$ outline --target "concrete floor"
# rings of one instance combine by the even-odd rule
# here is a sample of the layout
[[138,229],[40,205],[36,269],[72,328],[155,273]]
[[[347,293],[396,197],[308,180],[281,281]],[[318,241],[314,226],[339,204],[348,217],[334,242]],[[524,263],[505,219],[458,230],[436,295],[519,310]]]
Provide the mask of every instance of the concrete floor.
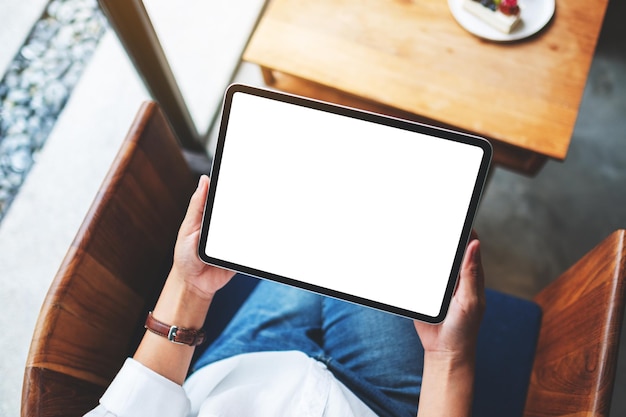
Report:
[[[626,12],[624,2],[611,2],[588,82],[569,154],[565,163],[549,162],[535,178],[527,178],[502,170],[495,170],[475,223],[483,244],[483,256],[489,286],[527,298],[532,296],[615,229],[626,228],[626,50],[623,41],[626,37],[626,28],[619,20]],[[113,34],[109,32],[104,38],[21,191],[0,226],[0,327],[12,329],[10,339],[0,338],[0,416],[18,416],[23,367],[37,314],[48,287],[141,101],[149,97]],[[626,416],[626,345],[625,341],[621,346],[614,397],[610,416]],[[237,79],[253,84],[261,84],[257,68],[243,65]],[[220,80],[210,88],[224,88]],[[6,31],[0,27],[0,40]],[[210,57],[222,57],[218,51]]]

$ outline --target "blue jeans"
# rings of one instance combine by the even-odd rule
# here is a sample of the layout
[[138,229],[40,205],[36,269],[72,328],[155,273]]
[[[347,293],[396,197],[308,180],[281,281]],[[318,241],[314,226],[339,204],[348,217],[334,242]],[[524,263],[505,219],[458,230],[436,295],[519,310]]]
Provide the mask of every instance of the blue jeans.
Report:
[[253,352],[298,350],[317,360],[323,362],[332,373],[376,413],[381,416],[416,416],[423,369],[423,349],[411,320],[272,282],[262,280],[221,335],[195,362],[193,370],[222,359],[243,353]]

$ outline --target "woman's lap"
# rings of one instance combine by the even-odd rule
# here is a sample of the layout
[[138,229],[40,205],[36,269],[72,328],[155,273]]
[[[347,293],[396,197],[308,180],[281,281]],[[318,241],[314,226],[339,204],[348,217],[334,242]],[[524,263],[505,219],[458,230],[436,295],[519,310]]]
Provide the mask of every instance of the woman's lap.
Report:
[[308,354],[315,353],[319,346],[316,340],[312,340],[311,332],[320,327],[321,317],[316,312],[320,311],[321,299],[317,295],[302,291],[293,291],[290,287],[265,281],[261,281],[219,337],[206,350],[194,365],[195,369],[215,361],[243,353],[267,351],[299,350]]
[[423,349],[410,320],[375,310],[268,281],[262,280],[218,339],[203,353],[194,366],[194,370],[212,362],[239,354],[251,352],[297,350],[325,363],[330,371],[377,413],[393,415],[416,415],[423,364]]

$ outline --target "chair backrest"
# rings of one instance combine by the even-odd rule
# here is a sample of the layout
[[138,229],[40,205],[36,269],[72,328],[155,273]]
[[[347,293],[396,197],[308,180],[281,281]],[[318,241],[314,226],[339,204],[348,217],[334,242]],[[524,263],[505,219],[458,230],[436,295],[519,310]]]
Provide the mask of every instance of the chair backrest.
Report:
[[543,316],[525,409],[525,416],[608,416],[615,377],[620,333],[624,312],[626,281],[626,230],[617,230],[536,296],[535,300],[542,308]]
[[171,266],[176,235],[196,182],[183,157],[176,139],[161,111],[155,103],[149,102],[142,106],[47,294],[34,333],[26,365],[22,398],[21,416],[80,416],[97,405],[99,398],[119,370],[125,358],[133,353],[143,332],[142,323],[149,308],[153,306]]

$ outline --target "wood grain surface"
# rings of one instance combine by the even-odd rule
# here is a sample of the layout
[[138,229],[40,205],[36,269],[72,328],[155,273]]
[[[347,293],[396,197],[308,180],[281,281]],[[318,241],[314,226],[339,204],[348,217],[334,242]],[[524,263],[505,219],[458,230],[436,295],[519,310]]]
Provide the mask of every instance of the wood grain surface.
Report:
[[626,230],[620,230],[615,232],[550,285],[537,295],[535,301],[542,307],[543,313],[542,323],[526,406],[525,417],[570,416],[608,416],[614,383],[626,287]]
[[566,157],[588,73],[608,0],[589,2],[582,0],[557,1],[555,16],[545,29],[533,37],[513,43],[499,43],[486,41],[468,33],[454,19],[445,0],[273,0],[263,16],[244,54],[244,59],[267,68],[335,89],[361,99],[397,109],[483,136],[498,142],[558,160]]

